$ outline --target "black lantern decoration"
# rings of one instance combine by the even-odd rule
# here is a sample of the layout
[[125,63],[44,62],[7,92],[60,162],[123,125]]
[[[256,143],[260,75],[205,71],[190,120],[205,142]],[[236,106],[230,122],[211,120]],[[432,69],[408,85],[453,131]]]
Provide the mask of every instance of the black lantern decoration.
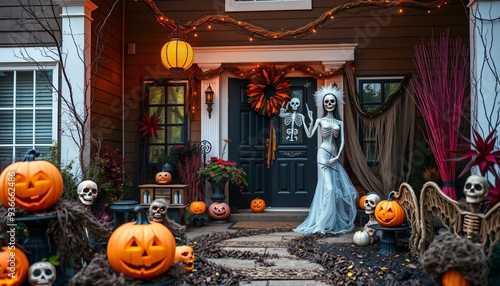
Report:
[[214,102],[213,101],[214,92],[211,87],[210,85],[209,85],[205,92],[206,100],[206,102],[209,119],[211,118],[212,106]]

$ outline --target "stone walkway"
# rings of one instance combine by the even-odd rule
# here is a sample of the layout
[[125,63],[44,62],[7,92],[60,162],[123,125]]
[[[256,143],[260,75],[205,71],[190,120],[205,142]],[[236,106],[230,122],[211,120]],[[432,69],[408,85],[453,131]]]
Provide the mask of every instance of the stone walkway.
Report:
[[[314,276],[324,270],[321,265],[301,259],[289,254],[286,247],[289,241],[302,235],[294,232],[275,232],[277,233],[264,234],[247,237],[240,237],[224,241],[220,244],[224,249],[229,250],[248,251],[260,253],[274,254],[273,258],[266,259],[261,263],[257,263],[253,260],[242,259],[242,260],[232,258],[226,259],[208,259],[213,263],[235,270],[244,274],[249,274],[252,278],[252,283],[241,283],[241,285],[273,286],[286,285],[328,285],[328,284],[314,280]],[[226,228],[230,225],[228,224],[211,225],[198,228],[190,229],[187,234],[189,238],[208,233],[215,232],[232,231]],[[324,242],[348,242],[352,241],[352,232],[344,235],[328,238]]]

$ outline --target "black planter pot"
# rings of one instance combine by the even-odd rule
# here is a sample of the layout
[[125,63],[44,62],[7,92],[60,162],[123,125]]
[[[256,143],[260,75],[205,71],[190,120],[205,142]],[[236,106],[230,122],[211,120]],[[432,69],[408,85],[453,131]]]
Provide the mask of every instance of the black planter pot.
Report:
[[210,197],[213,202],[219,202],[219,203],[224,201],[226,197],[225,192],[225,186],[227,182],[223,180],[222,180],[218,182],[212,181],[208,181],[210,184],[212,189],[212,193],[211,197]]
[[198,219],[193,219],[192,222],[193,226],[198,227],[202,227],[203,225],[203,219],[200,219],[196,218]]

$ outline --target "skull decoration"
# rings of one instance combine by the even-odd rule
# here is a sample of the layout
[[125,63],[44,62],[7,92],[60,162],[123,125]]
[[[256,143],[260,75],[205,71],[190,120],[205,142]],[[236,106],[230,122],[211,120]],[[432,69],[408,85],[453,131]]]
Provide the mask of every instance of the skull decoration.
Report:
[[97,184],[94,182],[90,180],[85,180],[80,183],[77,188],[77,193],[80,200],[83,204],[88,206],[92,205],[98,194]]
[[326,96],[325,94],[324,101],[323,99],[325,109],[330,112],[330,111],[334,111],[336,106],[337,101],[335,96],[332,94],[327,94]]
[[158,199],[157,199],[152,202],[149,208],[149,214],[153,221],[157,222],[161,222],[166,218],[167,214],[167,208],[168,206],[166,200],[162,198]]
[[293,111],[297,111],[299,106],[300,106],[300,100],[297,98],[292,98],[290,101],[289,105],[290,105]]
[[195,258],[193,248],[189,246],[185,245],[180,245],[182,246],[176,246],[176,252],[174,261],[177,262],[182,262],[185,270],[187,272],[192,272],[192,271],[194,267],[194,260]]
[[376,206],[380,201],[381,199],[379,195],[372,193],[370,195],[369,193],[364,202],[365,208],[365,213],[369,215],[373,214],[375,210]]
[[37,262],[33,264],[29,267],[28,275],[29,283],[33,286],[37,285],[51,286],[56,279],[56,270],[53,264],[47,261],[40,261],[42,262]]
[[463,190],[466,197],[466,202],[472,204],[479,204],[488,193],[489,187],[489,183],[484,177],[476,175],[471,175],[467,179]]

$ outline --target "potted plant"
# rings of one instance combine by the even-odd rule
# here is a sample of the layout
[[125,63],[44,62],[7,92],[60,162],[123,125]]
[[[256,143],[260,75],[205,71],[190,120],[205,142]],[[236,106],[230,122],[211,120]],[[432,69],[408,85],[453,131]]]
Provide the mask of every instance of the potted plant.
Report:
[[237,168],[236,163],[228,160],[224,160],[216,157],[212,157],[206,167],[200,168],[197,172],[197,184],[203,184],[206,180],[212,185],[212,194],[211,199],[216,202],[221,202],[225,199],[224,190],[223,192],[224,186],[228,183],[233,183],[238,185],[242,189],[248,185],[246,178],[246,173],[241,168]]

